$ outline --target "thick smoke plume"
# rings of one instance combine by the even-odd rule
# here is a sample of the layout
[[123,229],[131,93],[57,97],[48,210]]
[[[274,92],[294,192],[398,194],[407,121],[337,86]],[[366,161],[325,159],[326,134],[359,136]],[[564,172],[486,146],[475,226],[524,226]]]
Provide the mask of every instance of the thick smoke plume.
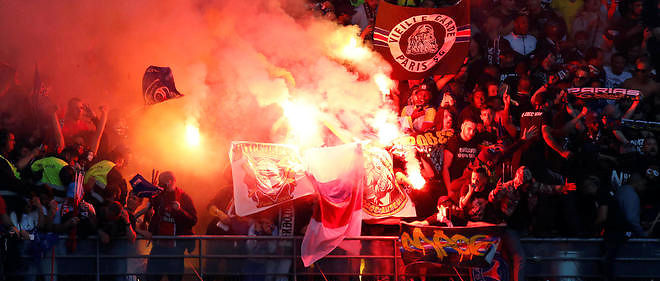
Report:
[[[369,123],[376,113],[387,108],[378,84],[389,72],[389,66],[376,54],[362,46],[357,27],[343,27],[312,14],[304,1],[202,1],[78,1],[59,1],[4,1],[0,10],[0,37],[4,42],[0,52],[0,60],[16,67],[23,86],[30,85],[35,65],[51,88],[50,94],[64,110],[68,98],[79,97],[94,106],[106,105],[115,110],[110,119],[126,119],[131,133],[130,144],[133,156],[125,173],[127,177],[139,172],[148,177],[152,168],[174,171],[181,186],[196,199],[198,211],[203,213],[207,202],[221,188],[227,188],[223,172],[228,165],[227,151],[232,140],[292,143],[303,146],[323,145],[327,124],[350,140],[360,139],[370,127]],[[144,108],[141,92],[142,75],[149,65],[171,66],[178,90],[186,97]],[[187,127],[200,128],[200,146],[191,146],[186,140]],[[307,122],[300,127],[287,117]]]

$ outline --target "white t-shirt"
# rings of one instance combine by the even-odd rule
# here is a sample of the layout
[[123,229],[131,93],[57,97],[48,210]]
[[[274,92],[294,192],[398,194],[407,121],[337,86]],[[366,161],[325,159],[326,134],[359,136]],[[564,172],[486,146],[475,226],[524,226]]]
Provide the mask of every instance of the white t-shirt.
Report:
[[[33,239],[32,235],[38,231],[39,215],[37,210],[33,210],[32,212],[28,213],[23,213],[19,222],[17,212],[12,212],[10,215],[10,219],[13,225],[20,231],[25,231],[31,234],[31,240]],[[47,210],[42,205],[42,214],[45,215]]]
[[630,72],[624,71],[621,74],[617,75],[613,73],[610,66],[604,66],[604,68],[606,75],[605,87],[608,88],[613,88],[620,87],[626,79],[632,78],[632,74]]

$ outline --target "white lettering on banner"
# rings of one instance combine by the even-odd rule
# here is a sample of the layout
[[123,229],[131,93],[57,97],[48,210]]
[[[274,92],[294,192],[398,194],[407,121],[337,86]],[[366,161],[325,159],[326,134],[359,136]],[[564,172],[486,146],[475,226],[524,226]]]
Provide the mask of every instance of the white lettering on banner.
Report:
[[289,202],[282,205],[281,204],[279,216],[280,222],[280,236],[293,236],[294,228],[294,221],[295,215],[293,203]]
[[542,116],[543,114],[543,112],[524,112],[521,117],[535,117]]

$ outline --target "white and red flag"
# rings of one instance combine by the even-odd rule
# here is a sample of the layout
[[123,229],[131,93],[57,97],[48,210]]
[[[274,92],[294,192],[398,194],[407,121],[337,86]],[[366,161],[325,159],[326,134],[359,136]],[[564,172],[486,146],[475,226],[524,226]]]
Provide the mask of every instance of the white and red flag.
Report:
[[[302,243],[301,252],[304,265],[308,266],[330,253],[348,236],[359,236],[361,232],[363,194],[365,182],[365,163],[361,144],[355,143],[326,148],[316,148],[307,150],[304,156],[308,174],[313,178],[315,187],[319,196],[319,206],[320,212],[315,213],[308,226]],[[355,252],[355,248],[359,249],[359,243],[344,243],[341,247],[350,252]]]
[[363,212],[363,220],[373,223],[385,223],[383,219],[387,219],[398,224],[398,220],[391,220],[391,218],[416,217],[415,207],[412,201],[402,187],[397,183],[393,165],[392,155],[382,148],[374,145],[365,145],[363,148],[365,158],[366,178],[366,184],[365,188],[362,208]]
[[293,146],[278,144],[247,142],[232,142],[230,153],[236,214],[240,216],[247,216],[293,200],[314,193],[314,188],[312,183],[305,173],[303,162],[298,149]]

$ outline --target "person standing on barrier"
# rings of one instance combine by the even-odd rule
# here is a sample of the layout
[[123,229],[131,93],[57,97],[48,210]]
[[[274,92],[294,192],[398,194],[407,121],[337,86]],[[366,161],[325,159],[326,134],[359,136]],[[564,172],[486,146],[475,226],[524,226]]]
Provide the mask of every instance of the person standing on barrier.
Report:
[[520,241],[520,237],[524,236],[528,233],[536,205],[540,194],[565,193],[575,190],[576,186],[574,183],[567,183],[563,185],[550,185],[537,182],[534,178],[530,169],[524,165],[518,168],[513,180],[505,182],[499,181],[495,189],[490,192],[488,196],[488,201],[497,207],[498,211],[504,216],[507,226],[502,238],[504,252],[509,258],[512,264],[512,281],[525,280],[525,262],[526,260],[524,250]]
[[[197,223],[197,214],[190,196],[181,189],[176,186],[176,180],[174,175],[171,171],[167,171],[160,174],[157,184],[165,190],[163,192],[151,200],[151,209],[148,213],[149,216],[145,218],[149,223],[149,232],[155,235],[166,236],[193,235],[192,227]],[[155,240],[147,264],[147,281],[160,281],[163,275],[167,275],[169,281],[178,281],[182,280],[184,269],[184,252],[187,248],[190,253],[195,247],[195,240],[180,240],[163,239],[159,240]],[[176,258],[161,258],[162,255],[175,256],[181,256]]]

